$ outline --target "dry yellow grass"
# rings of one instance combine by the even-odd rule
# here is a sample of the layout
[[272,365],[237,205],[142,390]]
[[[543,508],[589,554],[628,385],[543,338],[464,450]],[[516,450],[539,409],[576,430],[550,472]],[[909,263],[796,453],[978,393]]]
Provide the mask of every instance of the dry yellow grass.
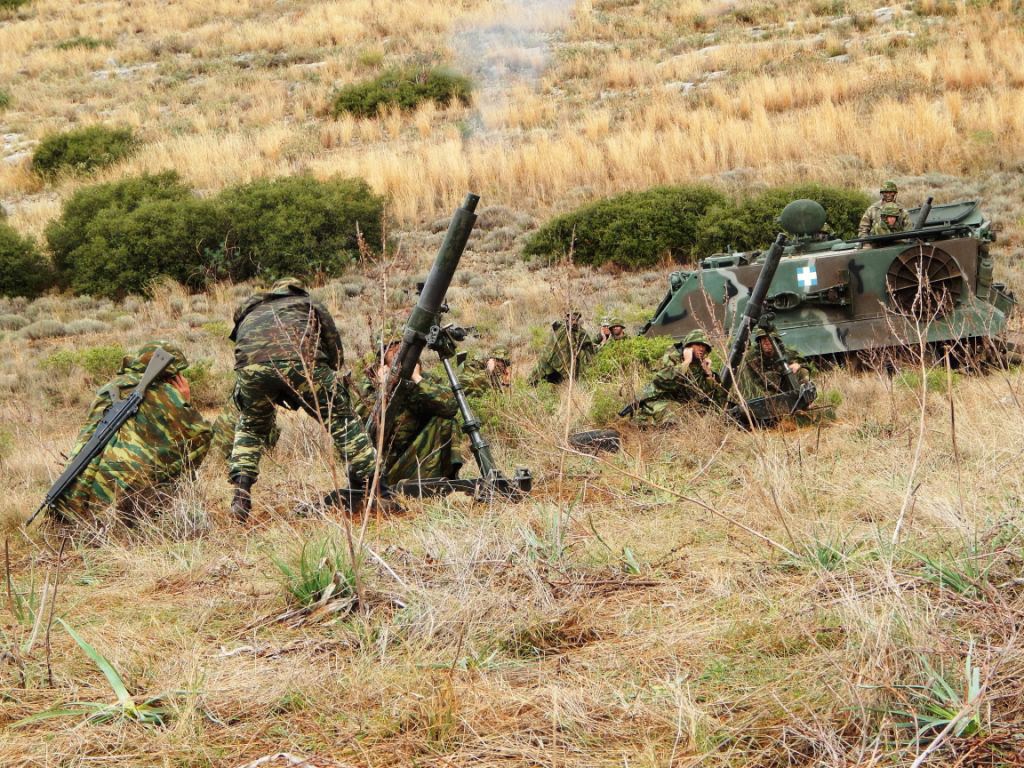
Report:
[[[321,433],[307,418],[283,418],[283,442],[264,465],[252,527],[230,523],[224,463],[213,457],[154,522],[67,547],[58,570],[54,535],[19,528],[60,466],[96,384],[79,368],[47,365],[54,351],[173,337],[215,373],[199,404],[211,417],[230,385],[231,350],[225,327],[246,286],[217,286],[201,297],[164,284],[150,301],[105,302],[64,297],[0,302],[0,316],[101,320],[108,328],[83,336],[29,342],[12,332],[0,337],[0,525],[10,542],[12,591],[38,596],[59,577],[55,611],[107,656],[139,698],[175,690],[168,726],[84,725],[77,717],[10,729],[13,721],[74,700],[114,701],[104,678],[57,625],[52,629],[49,682],[43,630],[15,615],[0,587],[0,766],[237,766],[281,750],[306,756],[316,765],[403,766],[912,766],[928,747],[910,742],[900,710],[924,710],[912,687],[934,683],[928,664],[963,695],[968,650],[985,689],[965,712],[979,719],[980,736],[943,739],[926,765],[1015,765],[1021,762],[1022,480],[1024,382],[1019,368],[956,380],[948,394],[943,370],[893,379],[875,372],[821,371],[819,387],[842,394],[837,422],[774,433],[742,433],[712,414],[674,432],[626,431],[625,452],[601,460],[572,454],[561,439],[611,398],[626,399],[637,377],[550,394],[521,388],[486,409],[489,432],[504,467],[529,466],[537,477],[537,493],[521,504],[474,505],[462,497],[411,504],[405,513],[366,520],[363,605],[354,614],[296,626],[272,621],[287,605],[272,559],[317,536],[345,537],[345,518],[296,519],[291,507],[330,486],[332,464]],[[424,228],[471,188],[484,196],[480,228],[450,296],[458,318],[508,346],[524,376],[548,321],[572,298],[592,317],[611,311],[643,319],[664,290],[662,273],[619,275],[563,267],[527,269],[510,250],[525,222],[606,193],[702,178],[737,190],[796,178],[874,186],[882,175],[900,175],[907,198],[980,196],[1005,227],[996,250],[998,275],[1020,289],[1019,159],[1024,148],[1024,38],[1014,4],[922,1],[891,22],[876,22],[872,2],[731,3],[582,0],[564,30],[557,14],[548,19],[556,54],[537,84],[482,95],[476,106],[360,120],[324,116],[331,90],[394,63],[453,54],[453,35],[500,12],[483,2],[199,2],[37,2],[0,25],[0,80],[13,99],[0,124],[31,139],[80,123],[132,124],[145,142],[138,155],[96,179],[173,168],[204,193],[267,174],[358,174],[387,195],[403,230],[389,234],[397,254],[386,278],[371,264],[324,288],[323,295],[341,321],[351,360],[366,349],[382,310],[400,317],[439,240]],[[21,164],[0,163],[0,195],[18,229],[39,234],[83,178],[45,186]],[[957,593],[919,554],[976,575],[977,583]],[[55,48],[78,34],[108,42],[96,50]],[[503,59],[534,65],[535,54],[502,50]]]

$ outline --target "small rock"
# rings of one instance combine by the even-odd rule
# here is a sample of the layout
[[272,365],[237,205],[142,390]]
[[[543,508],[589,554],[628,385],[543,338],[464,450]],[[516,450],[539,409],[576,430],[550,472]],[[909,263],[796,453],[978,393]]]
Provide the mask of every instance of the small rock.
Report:
[[728,73],[724,70],[718,70],[706,74],[704,79],[707,81],[713,81],[721,79],[725,77]]
[[828,63],[839,64],[843,64],[848,63],[852,60],[850,54],[841,54],[839,55],[833,56],[828,59]]
[[900,14],[900,10],[898,8],[890,7],[882,7],[872,11],[877,24],[884,24],[892,22],[896,16]]
[[837,27],[851,25],[853,22],[853,17],[848,15],[839,17],[829,22],[829,27]]
[[17,165],[31,157],[31,151],[19,151],[4,157],[3,162],[8,165]]
[[674,92],[680,92],[684,94],[688,93],[696,87],[696,83],[685,81],[671,81],[663,84],[663,88],[667,91]]

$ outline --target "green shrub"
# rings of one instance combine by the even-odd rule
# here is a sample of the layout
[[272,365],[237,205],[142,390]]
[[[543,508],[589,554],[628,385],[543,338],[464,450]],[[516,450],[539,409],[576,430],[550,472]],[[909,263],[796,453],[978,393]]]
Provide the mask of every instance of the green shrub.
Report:
[[9,94],[6,90],[0,89],[0,110],[6,109],[10,104],[11,99]]
[[68,39],[56,45],[57,50],[70,50],[76,48],[82,48],[90,50],[94,50],[106,44],[99,39],[88,36],[83,36],[79,35]]
[[219,242],[226,227],[215,205],[195,198],[178,200],[152,200],[144,202],[129,213],[113,208],[102,211],[90,224],[86,241],[76,249],[70,284],[76,291],[118,299],[130,293],[145,293],[155,278],[166,275],[192,288],[204,286],[207,276],[205,260],[206,246]]
[[26,5],[32,0],[0,0],[0,13],[7,11],[12,11],[17,9],[24,5]]
[[137,144],[131,128],[117,129],[96,125],[47,136],[40,142],[32,156],[32,166],[35,171],[45,176],[51,176],[63,171],[76,172],[87,172],[110,165],[128,156]]
[[52,268],[33,240],[22,236],[6,223],[0,220],[0,295],[36,297],[54,284],[54,276]]
[[454,101],[464,104],[469,104],[472,85],[469,79],[443,68],[404,67],[391,69],[371,80],[345,86],[336,92],[333,102],[333,114],[337,116],[348,113],[360,117],[373,117],[389,107],[395,106],[403,110],[410,110],[422,103],[432,101],[445,108]]
[[59,274],[66,285],[75,269],[78,259],[77,251],[85,246],[91,238],[91,227],[94,221],[101,213],[113,211],[121,215],[129,213],[148,201],[159,200],[183,200],[191,197],[191,191],[181,183],[176,173],[167,172],[79,188],[64,205],[61,216],[46,227],[45,236]]
[[119,371],[126,352],[124,348],[118,344],[112,345],[103,345],[84,349],[76,353],[76,363],[92,377],[98,380],[105,380],[113,377]]
[[626,373],[635,370],[652,370],[657,367],[665,353],[672,347],[674,340],[671,336],[656,336],[650,337],[638,336],[604,344],[583,372],[587,379],[599,381],[610,381],[620,378]]
[[49,374],[61,377],[65,377],[69,375],[77,365],[75,351],[68,349],[54,351],[40,362],[40,368]]
[[655,187],[641,192],[631,192],[596,202],[554,219],[543,226],[527,240],[523,253],[528,257],[560,258],[572,250],[575,262],[590,264],[610,263],[632,269],[652,266],[666,257],[678,262],[685,262],[693,255],[699,221],[709,207],[726,204],[727,200],[723,194],[707,186]]
[[788,202],[803,198],[815,200],[825,208],[827,222],[837,236],[847,238],[855,236],[861,216],[872,200],[859,191],[809,183],[774,188],[735,203],[725,202],[712,206],[698,224],[696,242],[698,252],[702,257],[731,249],[745,251],[767,247],[780,229],[777,219]]
[[226,190],[217,201],[231,227],[228,239],[228,268],[232,279],[243,280],[260,274],[270,279],[286,275],[337,274],[359,256],[357,233],[361,233],[366,245],[377,250],[381,245],[383,200],[374,194],[364,180],[336,178],[321,182],[307,175],[260,181]]

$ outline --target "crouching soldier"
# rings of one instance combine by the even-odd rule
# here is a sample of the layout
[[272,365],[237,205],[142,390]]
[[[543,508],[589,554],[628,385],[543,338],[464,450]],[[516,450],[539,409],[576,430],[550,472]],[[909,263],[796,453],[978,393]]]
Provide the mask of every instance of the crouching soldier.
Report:
[[707,336],[703,330],[697,329],[692,331],[668,353],[663,357],[661,365],[650,383],[646,385],[638,401],[624,410],[623,415],[630,414],[640,426],[650,426],[673,422],[672,403],[687,403],[702,408],[725,406],[726,393],[711,365],[711,346]]
[[458,372],[459,381],[467,395],[474,396],[481,395],[488,390],[506,390],[512,386],[512,363],[508,350],[504,347],[495,347],[485,358],[475,357],[469,357],[462,364]]
[[191,403],[189,385],[182,374],[189,363],[179,347],[167,342],[151,342],[141,347],[136,355],[125,357],[118,375],[98,391],[71,455],[72,460],[83,448],[96,430],[104,414],[112,404],[128,396],[139,384],[156,350],[161,348],[173,358],[146,390],[137,413],[120,427],[98,455],[84,469],[50,509],[63,520],[84,522],[106,507],[113,505],[123,514],[133,515],[141,508],[157,508],[162,494],[168,493],[176,480],[193,472],[207,454],[211,438],[210,427]]
[[[458,405],[448,384],[422,372],[418,363],[410,380],[403,380],[388,410],[386,421],[388,428],[383,440],[382,477],[388,486],[403,480],[426,478],[456,479],[465,461],[456,442],[460,433],[456,419]],[[373,360],[365,367],[359,380],[355,385],[358,390],[359,411],[368,415],[373,407],[379,391],[400,349],[401,339],[389,339],[383,349],[383,358]]]
[[795,375],[796,383],[802,385],[810,381],[810,373],[795,350],[787,349],[777,335],[759,325],[753,333],[754,342],[744,355],[738,374],[736,384],[743,399],[748,401],[791,391],[790,377],[783,372],[775,350],[776,345],[783,356],[790,372]]
[[275,408],[281,406],[294,410],[301,409],[327,427],[339,454],[348,464],[350,485],[354,488],[365,487],[372,477],[377,457],[362,423],[351,407],[347,390],[337,371],[343,361],[342,341],[332,316],[322,304],[311,298],[303,283],[293,278],[284,278],[273,285],[270,291],[253,295],[236,310],[231,338],[235,343],[236,386],[234,395],[240,414],[229,463],[229,479],[235,489],[231,510],[236,519],[244,521],[251,512],[251,489],[258,477],[260,458],[275,428]]
[[577,378],[583,368],[595,352],[595,340],[582,326],[580,313],[576,311],[566,312],[564,320],[552,322],[552,333],[548,345],[542,353],[528,380],[532,387],[543,381],[559,384],[570,378]]

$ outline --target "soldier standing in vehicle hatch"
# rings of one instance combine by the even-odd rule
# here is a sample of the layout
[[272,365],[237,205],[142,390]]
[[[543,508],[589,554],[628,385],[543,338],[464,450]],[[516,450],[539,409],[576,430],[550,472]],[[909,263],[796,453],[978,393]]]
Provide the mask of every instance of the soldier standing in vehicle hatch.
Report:
[[904,231],[910,229],[910,217],[906,210],[895,202],[899,189],[893,180],[887,180],[881,185],[880,192],[881,199],[870,206],[863,215],[858,228],[858,237],[864,237],[873,233],[873,229],[882,222],[881,209],[885,206],[894,206],[899,209],[899,214],[894,231]]

